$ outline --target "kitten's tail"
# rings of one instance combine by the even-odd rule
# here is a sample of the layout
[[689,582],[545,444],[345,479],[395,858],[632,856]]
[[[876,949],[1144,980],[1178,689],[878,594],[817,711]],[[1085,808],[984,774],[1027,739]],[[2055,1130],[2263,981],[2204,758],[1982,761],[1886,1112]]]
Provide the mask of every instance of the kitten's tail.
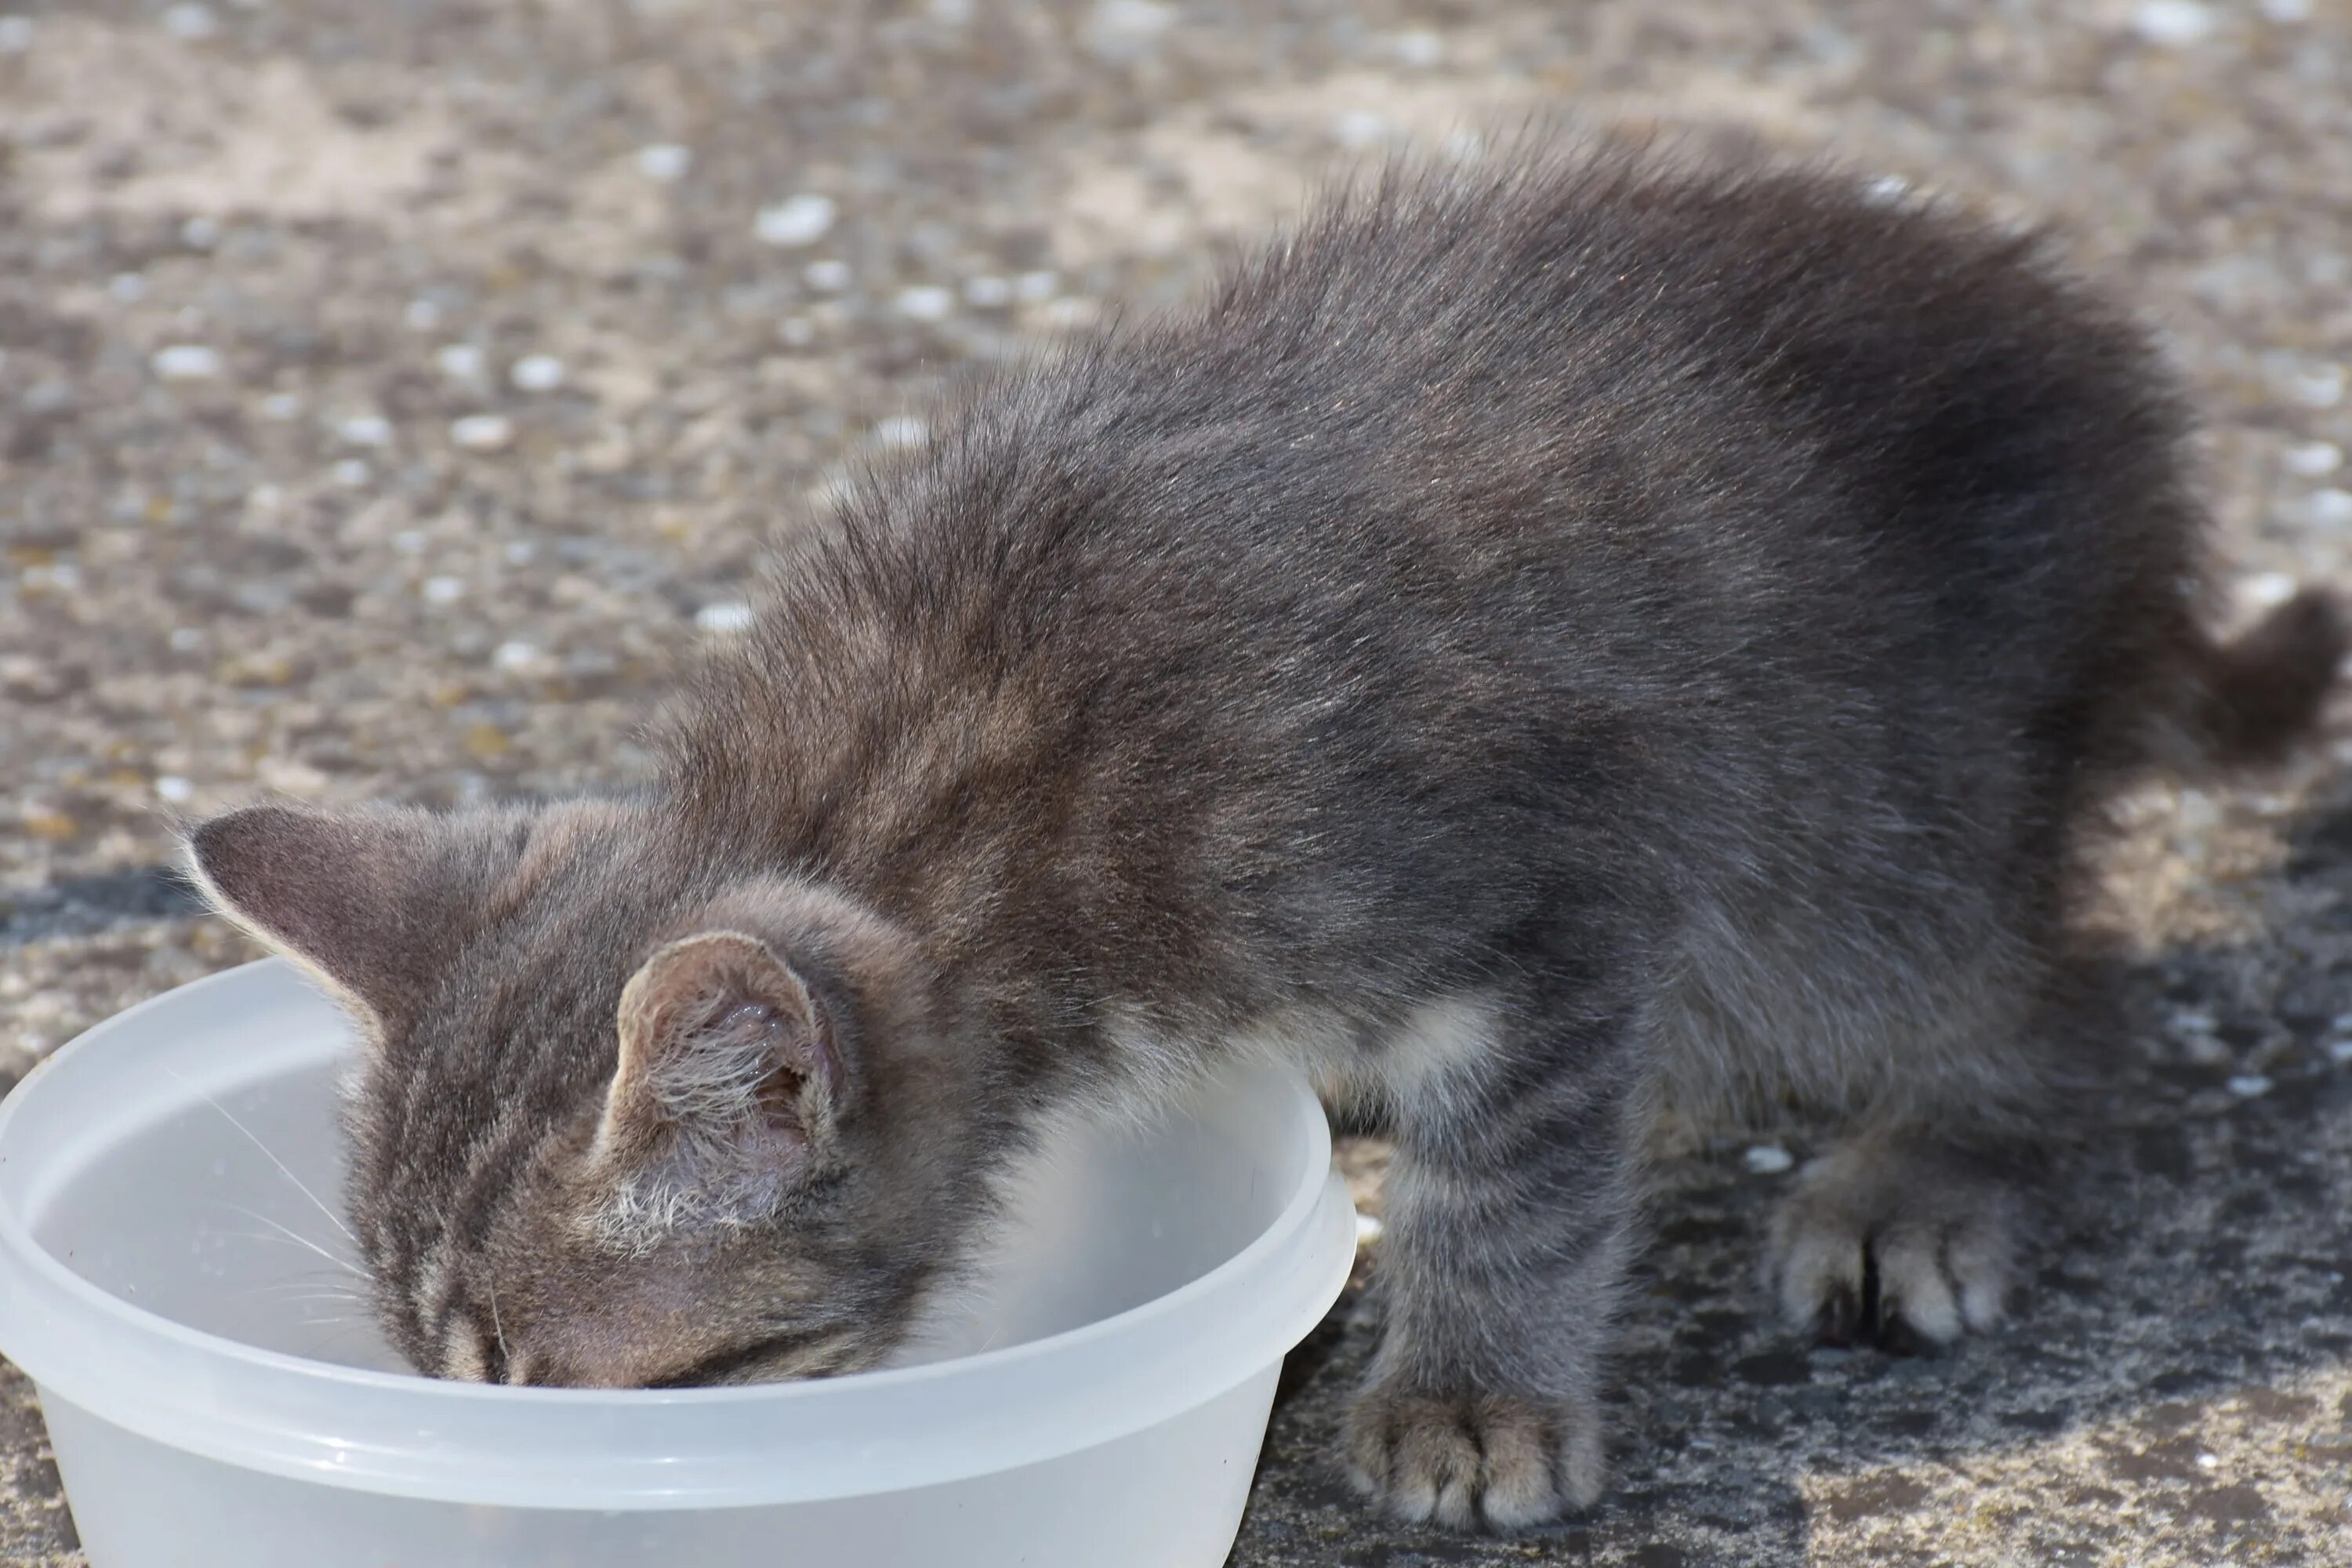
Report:
[[2226,767],[2261,764],[2278,761],[2312,730],[2336,680],[2352,633],[2344,610],[2328,594],[2307,588],[2276,607],[2249,629],[2226,643],[2200,636],[2191,657],[2193,694],[2188,718],[2193,740],[2208,764]]

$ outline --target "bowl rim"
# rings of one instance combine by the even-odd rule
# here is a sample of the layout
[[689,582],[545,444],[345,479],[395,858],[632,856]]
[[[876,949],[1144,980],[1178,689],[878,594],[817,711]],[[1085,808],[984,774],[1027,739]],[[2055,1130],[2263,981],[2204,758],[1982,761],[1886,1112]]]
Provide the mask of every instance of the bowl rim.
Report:
[[[189,1326],[125,1299],[82,1277],[37,1239],[6,1180],[0,1178],[0,1348],[41,1391],[155,1441],[252,1468],[405,1496],[518,1506],[705,1507],[810,1500],[965,1479],[1108,1442],[1208,1402],[1280,1360],[1327,1312],[1352,1269],[1355,1230],[1351,1200],[1331,1163],[1328,1121],[1302,1074],[1287,1065],[1257,1059],[1241,1069],[1286,1095],[1285,1140],[1304,1139],[1300,1177],[1271,1221],[1235,1253],[1181,1286],[1123,1310],[1040,1339],[967,1356],[802,1382],[688,1389],[524,1388],[453,1382],[311,1360]],[[173,1390],[104,1388],[110,1374],[93,1364],[76,1366],[60,1343],[26,1345],[43,1335],[36,1318],[71,1323],[70,1338],[192,1358],[177,1380],[204,1384],[222,1367],[236,1368],[262,1387],[371,1395],[394,1405],[505,1413],[511,1426],[526,1413],[660,1413],[675,1420],[703,1412],[803,1412],[821,1424],[849,1401],[1009,1382],[1034,1362],[1078,1359],[1116,1380],[1120,1349],[1139,1350],[1156,1335],[1210,1348],[1236,1335],[1202,1332],[1204,1305],[1248,1308],[1279,1346],[1241,1366],[1229,1359],[1217,1376],[1159,1379],[1175,1398],[1133,1398],[1130,1415],[1055,1438],[1018,1408],[996,1410],[985,1452],[961,1465],[913,1464],[908,1452],[867,1457],[923,1473],[855,1489],[707,1477],[701,1484],[663,1471],[692,1458],[650,1454],[607,1468],[655,1472],[634,1480],[615,1472],[560,1502],[515,1496],[520,1488],[483,1484],[457,1458],[419,1464],[338,1437],[265,1433],[228,1410],[186,1411]],[[9,1163],[11,1127],[43,1099],[42,1082],[162,1011],[180,1009],[209,992],[268,984],[324,1000],[293,964],[273,957],[217,973],[149,998],[96,1025],[38,1063],[0,1102],[0,1167]],[[499,1450],[501,1469],[549,1470],[542,1482],[578,1468],[578,1454],[540,1465]]]

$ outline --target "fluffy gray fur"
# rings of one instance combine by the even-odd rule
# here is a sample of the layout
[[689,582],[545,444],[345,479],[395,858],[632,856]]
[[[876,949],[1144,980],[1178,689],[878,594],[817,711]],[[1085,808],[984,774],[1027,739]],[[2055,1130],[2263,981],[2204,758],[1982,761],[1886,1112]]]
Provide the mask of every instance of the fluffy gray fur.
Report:
[[[1394,1132],[1383,1340],[1346,1439],[1364,1491],[1402,1515],[1507,1529],[1592,1503],[1604,1484],[1599,1390],[1634,1227],[1640,1131],[1660,1104],[1717,1118],[1794,1095],[1848,1114],[1854,1135],[1802,1177],[1768,1246],[1767,1284],[1796,1331],[1909,1348],[1990,1326],[2006,1308],[2032,1171],[2095,1065],[2075,906],[2084,848],[2114,789],[2167,757],[2271,755],[2313,718],[2343,642],[2333,609],[2304,597],[2229,646],[2203,629],[2204,518],[2182,476],[2182,406],[2139,331],[2026,237],[1944,210],[1870,201],[1849,176],[1613,150],[1520,155],[1453,175],[1403,170],[1324,207],[1180,316],[1108,331],[998,379],[937,419],[932,445],[787,540],[755,627],[705,668],[666,720],[661,782],[628,800],[446,816],[255,808],[203,826],[192,851],[217,901],[351,997],[375,1046],[354,1113],[353,1215],[390,1331],[425,1371],[523,1382],[654,1384],[838,1372],[873,1363],[961,1262],[1010,1158],[1075,1102],[1143,1101],[1244,1050],[1297,1059]],[[612,1222],[617,1193],[670,1195]]]

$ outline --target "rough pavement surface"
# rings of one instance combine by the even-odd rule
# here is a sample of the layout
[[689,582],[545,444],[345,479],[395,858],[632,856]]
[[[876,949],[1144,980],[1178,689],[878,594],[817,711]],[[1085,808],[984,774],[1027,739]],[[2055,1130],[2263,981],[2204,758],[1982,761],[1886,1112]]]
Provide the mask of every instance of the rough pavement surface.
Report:
[[[2207,469],[2240,601],[2251,608],[2305,579],[2352,582],[2352,7],[2338,0],[1860,4],[1832,0],[1507,0],[774,5],[744,1],[36,3],[0,4],[0,1081],[121,1005],[246,955],[161,875],[172,817],[255,797],[465,801],[627,780],[644,766],[631,727],[697,639],[732,635],[761,531],[810,515],[844,464],[921,436],[923,400],[946,379],[1112,307],[1165,302],[1319,176],[1403,137],[1468,156],[1475,130],[1532,112],[1727,127],[2065,226],[2081,256],[2159,321],[2210,419]],[[1696,1147],[1668,1168],[1621,1372],[1619,1491],[1591,1518],[1517,1542],[1465,1542],[1364,1519],[1327,1462],[1338,1406],[1369,1340],[1354,1295],[1296,1358],[1237,1564],[2352,1563],[2352,799],[2341,740],[2278,777],[2134,800],[2113,902],[2135,958],[2142,1050],[2013,1329],[1938,1362],[1807,1352],[1764,1323],[1748,1279],[1759,1212],[1785,1177],[1749,1168],[1752,1143],[1805,1152],[1801,1126]],[[29,1389],[0,1367],[0,1561],[50,1568],[79,1562]]]

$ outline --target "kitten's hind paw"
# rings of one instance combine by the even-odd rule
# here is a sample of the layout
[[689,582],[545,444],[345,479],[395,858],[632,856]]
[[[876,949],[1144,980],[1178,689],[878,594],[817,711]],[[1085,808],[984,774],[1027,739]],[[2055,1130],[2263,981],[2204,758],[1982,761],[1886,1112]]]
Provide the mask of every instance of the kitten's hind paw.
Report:
[[1350,1414],[1346,1441],[1350,1477],[1357,1489],[1399,1519],[1457,1528],[1521,1529],[1593,1505],[1605,1487],[1600,1414],[1589,1401],[1554,1402],[1511,1394],[1437,1395],[1374,1386],[1361,1394]]
[[1895,1354],[1930,1352],[2000,1322],[2014,1276],[2021,1200],[2008,1179],[1974,1156],[1928,1144],[1899,1149],[1889,1140],[1869,1139],[1845,1144],[1807,1167],[1775,1217],[1765,1263],[1766,1283],[1790,1328],[1827,1344],[1872,1343]]

